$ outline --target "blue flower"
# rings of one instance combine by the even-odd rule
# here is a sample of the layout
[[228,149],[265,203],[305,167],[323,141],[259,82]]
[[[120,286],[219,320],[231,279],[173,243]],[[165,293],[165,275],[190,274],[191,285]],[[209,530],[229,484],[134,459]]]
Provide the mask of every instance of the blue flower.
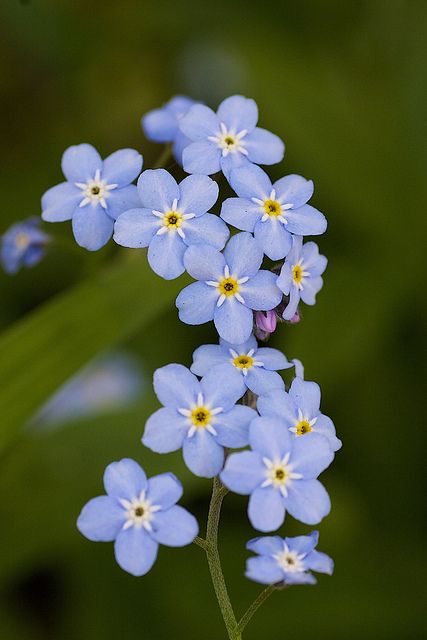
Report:
[[72,219],[73,232],[78,245],[92,251],[98,250],[106,244],[111,237],[115,220],[121,213],[138,205],[139,201],[136,186],[131,184],[141,171],[143,159],[137,151],[130,149],[124,149],[114,152],[103,161],[94,147],[88,144],[81,144],[67,148],[62,157],[62,170],[67,180],[49,189],[42,197],[42,219],[48,222],[60,222]]
[[249,164],[231,171],[230,184],[239,197],[226,199],[222,206],[221,217],[228,223],[241,230],[253,232],[255,238],[265,255],[274,260],[280,260],[288,254],[292,245],[292,234],[301,235],[318,235],[325,232],[327,225],[324,215],[307,203],[313,193],[313,182],[296,175],[288,175],[272,184],[267,174],[258,166]]
[[259,555],[248,559],[246,567],[246,577],[262,584],[283,584],[287,585],[302,584],[316,584],[316,578],[311,574],[310,570],[331,575],[334,567],[332,558],[323,553],[315,550],[318,540],[318,532],[314,531],[307,536],[301,536],[290,538],[282,538],[278,536],[269,536],[252,539],[247,543],[246,548]]
[[334,455],[327,440],[318,434],[312,433],[303,438],[295,438],[289,431],[286,422],[276,417],[257,417],[251,422],[249,430],[249,444],[253,450],[230,454],[221,475],[221,480],[230,490],[243,495],[250,495],[248,510],[248,516],[254,528],[264,532],[275,530],[283,524],[286,510],[295,518],[306,524],[316,524],[330,512],[330,499],[322,484],[316,478],[333,461]]
[[50,240],[49,236],[40,230],[40,220],[37,218],[30,218],[26,220],[12,225],[4,234],[1,238],[0,255],[0,261],[5,271],[10,274],[14,274],[18,272],[21,267],[31,268],[41,261],[45,254],[47,244]]
[[336,436],[335,428],[331,419],[320,412],[320,405],[321,393],[319,385],[314,382],[301,380],[298,376],[293,381],[288,394],[282,389],[274,389],[258,398],[257,407],[260,414],[267,417],[279,417],[285,422],[290,432],[295,433],[296,437],[310,433],[318,433],[326,438],[332,450],[336,451],[341,448],[342,443]]
[[107,466],[104,475],[104,485],[107,494],[92,499],[83,507],[77,522],[78,529],[88,540],[106,542],[116,541],[114,548],[116,560],[120,567],[132,575],[139,576],[146,574],[152,567],[156,559],[159,544],[174,547],[180,547],[190,544],[198,534],[198,525],[196,519],[187,510],[175,504],[183,494],[182,485],[172,473],[164,473],[148,479],[140,466],[133,459],[123,459]]
[[192,141],[186,137],[179,128],[179,121],[196,102],[189,97],[177,95],[173,97],[164,105],[160,108],[155,109],[144,115],[141,121],[142,127],[147,138],[155,142],[162,143],[172,143],[174,156],[178,163],[182,166],[182,155],[183,149]]
[[184,265],[189,274],[199,282],[193,283],[184,288],[178,296],[176,302],[180,319],[187,324],[196,325],[213,320],[220,337],[233,344],[241,344],[248,340],[252,332],[253,324],[253,310],[270,310],[277,306],[282,299],[282,295],[276,284],[276,276],[269,271],[259,270],[263,259],[263,255],[252,235],[248,233],[238,233],[230,239],[223,254],[208,245],[190,246],[184,255]]
[[283,381],[277,370],[290,368],[294,365],[288,362],[285,356],[278,350],[264,347],[258,348],[257,342],[253,334],[245,343],[238,345],[233,345],[223,340],[217,345],[212,344],[200,346],[193,354],[193,363],[190,370],[198,376],[203,376],[213,367],[225,365],[224,372],[228,379],[235,379],[240,381],[242,396],[247,388],[257,395],[267,392],[272,389],[284,389]]
[[209,371],[200,381],[184,366],[177,364],[171,364],[157,370],[154,375],[154,387],[157,397],[165,407],[156,411],[147,421],[142,441],[145,446],[158,453],[168,453],[182,448],[185,463],[195,475],[210,478],[218,474],[223,467],[224,457],[224,447],[239,448],[248,445],[248,428],[250,421],[258,415],[252,408],[235,404],[242,395],[242,388],[239,380],[228,378],[219,368]]
[[189,173],[212,174],[222,171],[228,177],[232,168],[251,163],[271,165],[281,161],[284,154],[284,144],[278,137],[270,132],[256,126],[258,119],[258,109],[255,101],[239,95],[235,95],[224,100],[215,114],[208,106],[199,104],[192,106],[188,112],[180,121],[180,130],[193,142],[183,151],[183,166],[185,171]]
[[114,240],[121,245],[133,248],[148,247],[148,260],[152,268],[157,274],[166,279],[174,279],[185,271],[183,258],[188,245],[206,243],[218,249],[223,248],[229,236],[228,226],[217,216],[206,212],[215,204],[218,197],[218,184],[206,175],[196,175],[188,176],[178,185],[174,178],[164,169],[145,170],[140,177],[137,186],[140,199],[138,208],[133,208],[120,216],[115,225]]
[[321,276],[325,270],[327,265],[327,260],[325,256],[319,254],[318,246],[313,241],[302,245],[302,237],[294,235],[293,240],[292,248],[283,265],[277,281],[277,285],[284,294],[289,296],[289,302],[283,313],[283,318],[287,320],[291,320],[295,314],[300,300],[309,305],[314,305],[316,295],[323,285],[323,280]]

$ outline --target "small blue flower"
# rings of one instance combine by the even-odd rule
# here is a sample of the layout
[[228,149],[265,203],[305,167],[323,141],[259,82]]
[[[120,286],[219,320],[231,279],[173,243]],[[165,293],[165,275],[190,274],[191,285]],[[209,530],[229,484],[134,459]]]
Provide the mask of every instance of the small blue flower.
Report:
[[313,194],[313,182],[297,175],[288,175],[272,184],[267,174],[258,166],[249,164],[232,170],[230,177],[230,184],[239,197],[226,199],[222,206],[221,217],[228,223],[241,230],[253,232],[255,238],[265,255],[274,260],[280,260],[288,254],[292,245],[292,234],[301,235],[318,235],[325,232],[327,225],[326,219],[322,213],[306,203]]
[[301,380],[298,376],[293,381],[288,394],[282,389],[274,389],[259,397],[257,403],[258,412],[263,416],[279,417],[285,422],[290,432],[295,433],[296,437],[310,433],[317,433],[326,438],[333,452],[341,448],[342,443],[336,436],[335,428],[331,419],[320,412],[320,405],[321,393],[319,385],[314,382]]
[[147,421],[142,441],[145,446],[158,453],[168,453],[182,448],[185,463],[196,476],[211,478],[218,474],[223,467],[224,457],[224,447],[239,448],[248,445],[248,428],[250,421],[258,414],[252,409],[242,405],[234,405],[242,395],[242,388],[239,380],[227,378],[219,367],[208,372],[200,381],[184,366],[177,364],[171,364],[157,370],[154,375],[154,387],[157,397],[165,407],[156,411]]
[[141,155],[133,149],[124,149],[114,152],[103,161],[94,147],[88,144],[82,144],[68,148],[62,156],[62,170],[67,180],[49,189],[42,197],[42,219],[48,222],[60,222],[72,219],[73,233],[78,244],[91,251],[97,250],[106,244],[111,237],[115,219],[125,211],[139,205],[139,201],[136,186],[130,183],[140,174],[143,160]]
[[160,108],[155,109],[144,115],[141,121],[142,127],[147,138],[155,142],[162,143],[172,143],[174,156],[178,163],[182,166],[182,155],[183,149],[191,143],[191,140],[185,136],[179,128],[179,121],[196,102],[189,97],[177,95],[172,98]]
[[142,576],[151,569],[156,559],[159,544],[174,547],[180,547],[190,544],[198,534],[198,525],[196,519],[187,510],[175,504],[183,494],[182,485],[172,473],[164,473],[148,479],[140,466],[133,459],[123,459],[107,466],[104,475],[104,485],[107,494],[92,499],[83,507],[77,522],[78,529],[88,540],[106,542],[115,541],[114,551],[117,562],[121,568],[135,576]]
[[265,347],[258,348],[257,342],[253,334],[245,343],[238,345],[233,345],[223,340],[217,345],[212,344],[200,346],[193,354],[193,363],[190,370],[198,376],[203,376],[213,367],[225,365],[224,372],[230,380],[234,378],[240,381],[243,396],[247,388],[257,395],[265,394],[272,389],[284,389],[284,383],[277,370],[290,368],[294,365],[288,362],[285,356],[278,350]]
[[50,242],[50,237],[40,230],[40,218],[28,218],[30,219],[12,225],[4,234],[1,238],[0,253],[0,261],[5,271],[10,274],[14,274],[18,272],[21,267],[31,268],[41,261],[45,254],[46,250],[46,245]]
[[269,271],[259,270],[264,256],[250,233],[238,233],[230,239],[223,254],[208,245],[199,245],[188,247],[184,257],[184,265],[189,274],[199,282],[193,283],[184,288],[178,296],[176,302],[180,319],[187,324],[194,325],[202,324],[213,319],[216,328],[221,338],[233,344],[241,344],[247,341],[252,333],[253,323],[253,310],[270,310],[277,306],[282,299],[282,295],[276,284],[276,276]]
[[167,280],[176,278],[185,271],[183,258],[188,245],[206,243],[218,249],[223,248],[229,236],[228,226],[217,216],[206,212],[215,204],[218,197],[218,184],[206,175],[196,175],[188,176],[178,185],[174,178],[164,169],[145,170],[140,177],[137,186],[140,199],[139,208],[133,208],[120,216],[115,225],[114,240],[120,245],[133,248],[148,247],[148,260],[153,270],[159,275]]
[[238,95],[225,99],[220,105],[216,114],[209,107],[199,104],[192,106],[188,112],[180,121],[180,130],[193,142],[183,151],[183,166],[185,171],[189,173],[197,173],[210,175],[222,170],[227,179],[232,168],[250,163],[271,165],[281,161],[284,154],[284,145],[279,137],[264,129],[256,127],[258,119],[258,109],[255,101]]
[[293,240],[292,248],[283,265],[277,281],[277,285],[285,295],[289,295],[289,302],[282,315],[284,319],[291,320],[296,313],[300,298],[305,304],[314,305],[316,295],[323,286],[323,280],[321,276],[325,270],[327,265],[327,258],[319,253],[317,243],[311,242],[302,245],[302,237],[294,235]]
[[330,499],[322,484],[316,478],[333,461],[334,455],[327,440],[318,434],[312,433],[303,438],[295,438],[289,431],[286,422],[276,417],[257,417],[251,422],[249,430],[249,444],[253,450],[231,454],[227,459],[224,469],[221,474],[221,480],[230,490],[243,495],[249,495],[248,516],[254,528],[260,531],[266,532],[275,530],[282,525],[287,511],[296,519],[306,524],[316,524],[330,512]]
[[318,532],[314,531],[307,536],[301,536],[290,538],[282,538],[278,536],[269,536],[252,539],[247,543],[246,548],[259,555],[248,559],[246,567],[246,577],[262,584],[282,584],[286,585],[303,584],[316,584],[316,578],[311,574],[310,570],[331,575],[334,567],[332,558],[323,553],[315,550],[318,540]]

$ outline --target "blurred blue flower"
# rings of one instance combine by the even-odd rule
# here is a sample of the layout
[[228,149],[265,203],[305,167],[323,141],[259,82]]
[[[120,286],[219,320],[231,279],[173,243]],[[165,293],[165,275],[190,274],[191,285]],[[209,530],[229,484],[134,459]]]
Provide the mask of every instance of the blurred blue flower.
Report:
[[241,230],[252,232],[263,252],[272,260],[280,260],[288,254],[292,245],[292,234],[301,235],[318,235],[324,233],[327,227],[326,219],[322,213],[306,203],[313,194],[313,182],[297,175],[288,175],[272,184],[268,175],[258,166],[249,164],[232,170],[230,177],[230,184],[239,197],[226,199],[222,204],[221,217],[228,223]]
[[251,234],[247,233],[238,233],[230,239],[223,254],[209,245],[194,245],[188,248],[184,256],[184,265],[189,274],[198,281],[187,286],[179,294],[176,301],[180,319],[187,324],[194,325],[202,324],[213,319],[216,328],[221,338],[233,344],[241,344],[247,341],[252,333],[253,323],[253,310],[270,310],[280,303],[282,295],[276,284],[277,275],[265,270],[260,270],[263,258],[262,252]]
[[279,350],[265,347],[258,348],[257,342],[253,334],[245,343],[238,345],[233,345],[221,339],[219,345],[212,344],[200,346],[193,354],[193,363],[190,370],[198,376],[204,376],[214,367],[226,365],[223,371],[227,373],[227,377],[234,378],[240,382],[242,394],[248,389],[258,395],[265,393],[272,389],[284,389],[284,383],[277,370],[289,368],[293,366]]
[[318,532],[314,531],[309,535],[290,538],[282,538],[278,536],[269,536],[252,539],[247,543],[246,548],[259,555],[247,559],[246,571],[245,575],[250,579],[263,584],[275,584],[279,583],[288,585],[301,584],[316,584],[316,578],[311,574],[310,570],[331,575],[334,567],[332,559],[324,553],[315,550],[318,540]]
[[313,242],[309,242],[303,245],[301,236],[294,236],[291,250],[288,255],[285,262],[282,267],[277,281],[277,285],[285,295],[289,295],[289,302],[283,313],[283,318],[287,320],[291,320],[295,314],[300,300],[309,305],[314,305],[316,295],[323,285],[323,280],[321,276],[325,270],[327,265],[327,258],[319,253],[317,244]]
[[198,534],[198,524],[193,515],[175,503],[182,497],[183,489],[178,479],[171,473],[164,473],[148,479],[140,465],[131,459],[123,459],[107,466],[104,475],[104,486],[107,494],[91,499],[83,508],[77,521],[78,530],[91,541],[115,542],[114,548],[116,560],[120,567],[132,575],[139,576],[146,574],[152,567],[156,559],[159,544],[174,547],[180,547],[190,544]]
[[262,416],[279,417],[285,422],[289,430],[299,436],[310,433],[318,433],[326,438],[333,451],[340,449],[342,445],[341,441],[336,437],[335,427],[331,419],[320,412],[321,389],[317,383],[303,380],[297,376],[293,381],[288,393],[281,389],[273,389],[258,398],[257,409]]
[[10,274],[15,274],[23,267],[31,268],[41,261],[45,254],[46,250],[46,246],[50,240],[50,236],[40,230],[40,219],[34,217],[12,225],[8,229],[1,237],[0,244],[0,261],[5,271]]
[[288,429],[287,423],[276,417],[257,417],[251,422],[249,430],[249,443],[252,450],[231,454],[227,459],[224,469],[221,474],[221,480],[230,490],[243,495],[250,495],[248,510],[248,516],[254,528],[260,531],[273,531],[282,525],[287,510],[294,518],[306,524],[316,524],[330,512],[330,499],[322,484],[316,478],[333,461],[334,455],[327,440],[318,434],[312,433],[303,438],[294,438]]
[[216,114],[209,107],[199,104],[192,106],[188,112],[179,122],[180,130],[193,142],[183,150],[183,167],[186,172],[210,175],[222,170],[228,179],[232,168],[251,163],[271,165],[281,161],[284,154],[284,144],[277,135],[256,126],[258,119],[258,108],[254,100],[238,95],[225,99],[220,105]]
[[49,189],[42,197],[42,219],[48,222],[61,222],[71,219],[74,236],[79,245],[91,251],[97,250],[106,244],[111,237],[115,220],[122,212],[140,205],[136,186],[131,184],[141,171],[143,160],[141,154],[132,149],[124,149],[114,152],[103,161],[94,147],[88,144],[82,144],[68,148],[62,156],[62,170],[67,180]]
[[147,138],[155,142],[162,143],[171,143],[173,146],[173,154],[178,163],[182,166],[182,155],[183,149],[192,142],[179,128],[179,121],[196,102],[190,98],[185,96],[178,95],[173,97],[165,104],[160,108],[152,110],[143,116],[141,120],[142,127]]
[[228,368],[211,370],[200,381],[184,366],[177,364],[171,364],[157,370],[154,375],[154,387],[157,397],[165,407],[156,411],[147,421],[142,441],[145,446],[159,453],[168,453],[182,448],[185,463],[195,475],[210,478],[218,474],[223,467],[224,457],[224,447],[239,448],[248,445],[248,428],[250,421],[258,414],[252,409],[242,405],[235,405],[242,395],[242,388],[239,380],[228,375]]
[[188,176],[178,185],[174,178],[164,169],[145,170],[140,177],[137,186],[140,199],[138,208],[133,208],[120,216],[115,224],[114,240],[120,245],[133,248],[148,247],[148,260],[153,270],[159,275],[167,280],[176,278],[185,271],[183,257],[188,245],[206,243],[218,249],[223,248],[229,236],[228,226],[217,216],[206,212],[215,204],[218,197],[218,184],[206,175],[196,175]]

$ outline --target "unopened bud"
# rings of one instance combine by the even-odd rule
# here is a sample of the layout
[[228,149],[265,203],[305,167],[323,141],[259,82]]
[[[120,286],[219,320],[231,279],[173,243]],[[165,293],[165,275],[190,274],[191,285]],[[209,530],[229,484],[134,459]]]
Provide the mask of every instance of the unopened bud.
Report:
[[266,312],[260,311],[256,312],[255,317],[256,324],[259,329],[268,333],[272,333],[275,331],[277,324],[277,317],[275,311],[271,310]]

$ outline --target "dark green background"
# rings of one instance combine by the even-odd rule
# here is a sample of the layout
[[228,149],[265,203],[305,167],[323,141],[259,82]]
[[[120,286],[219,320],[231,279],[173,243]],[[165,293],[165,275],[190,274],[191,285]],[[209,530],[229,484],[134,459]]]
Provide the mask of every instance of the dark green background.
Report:
[[[295,171],[316,181],[315,205],[327,214],[330,229],[318,244],[329,259],[324,289],[299,326],[282,327],[272,343],[305,363],[306,377],[322,384],[324,412],[332,416],[345,446],[323,478],[333,500],[332,514],[320,525],[320,548],[336,558],[335,576],[320,578],[318,587],[297,587],[274,595],[249,628],[245,638],[414,640],[425,637],[425,580],[427,560],[425,530],[425,411],[422,406],[425,323],[426,82],[427,3],[421,0],[229,1],[164,1],[2,0],[0,7],[0,71],[2,168],[0,174],[1,232],[12,222],[38,213],[41,193],[61,180],[59,164],[62,151],[71,144],[90,141],[104,154],[129,145],[144,152],[146,168],[153,165],[161,149],[143,139],[138,118],[179,91],[215,106],[225,96],[240,92],[258,100],[262,125],[277,132],[288,144],[284,162],[270,171],[274,178]],[[212,640],[225,638],[202,551],[194,546],[179,550],[162,549],[154,570],[146,578],[134,579],[114,564],[111,545],[91,544],[77,533],[74,522],[84,501],[101,491],[101,474],[108,461],[132,455],[152,473],[173,468],[186,483],[184,503],[204,521],[210,482],[189,476],[178,453],[160,458],[143,449],[139,442],[146,416],[157,406],[149,383],[135,408],[78,423],[46,435],[26,433],[21,427],[51,392],[97,352],[119,344],[138,354],[148,378],[156,367],[174,361],[189,364],[193,347],[216,338],[211,326],[192,328],[179,324],[173,302],[184,281],[164,283],[147,268],[144,257],[110,246],[93,255],[73,245],[69,223],[47,227],[61,242],[38,268],[12,278],[0,273],[0,638],[82,640],[122,638]],[[225,568],[236,610],[241,613],[259,589],[243,577],[246,540],[253,535],[245,515],[245,498],[227,497],[220,536]],[[309,530],[290,518],[283,531],[293,534]]]

